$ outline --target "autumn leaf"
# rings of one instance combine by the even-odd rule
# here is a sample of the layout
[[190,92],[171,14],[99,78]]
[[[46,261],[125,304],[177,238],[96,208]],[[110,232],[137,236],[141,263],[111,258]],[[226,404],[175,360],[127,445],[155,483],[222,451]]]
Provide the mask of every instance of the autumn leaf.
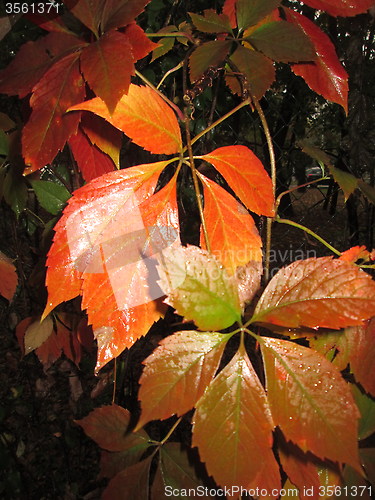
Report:
[[[262,260],[262,243],[253,219],[244,207],[230,194],[217,184],[198,172],[199,177],[203,183],[204,191],[204,213],[211,253],[218,258],[230,274],[234,274],[238,266],[244,266],[251,261],[256,261],[258,262]],[[206,248],[204,233],[202,228],[201,233],[201,247]]]
[[256,24],[259,21],[279,6],[282,0],[269,0],[266,2],[263,0],[253,0],[251,3],[246,0],[237,0],[236,5],[237,24],[239,29],[245,29]]
[[292,65],[292,69],[295,74],[302,77],[313,91],[321,95],[326,99],[341,105],[347,113],[348,109],[347,99],[348,97],[348,75],[339,60],[334,47],[328,36],[314,23],[304,16],[290,9],[284,8],[286,15],[288,21],[301,27],[306,34],[310,39],[315,48],[316,56],[314,62],[310,63]]
[[86,80],[96,95],[104,101],[108,108],[111,115],[122,95],[127,93],[129,88],[131,76],[134,76],[134,58],[132,52],[132,48],[126,36],[118,31],[110,31],[102,36],[96,41],[84,48],[80,56],[81,69]]
[[62,150],[69,137],[76,132],[80,117],[79,113],[64,115],[67,108],[73,104],[82,101],[85,91],[82,78],[79,71],[78,62],[79,54],[74,53],[65,57],[53,65],[44,75],[34,88],[30,103],[33,110],[31,115],[23,130],[22,145],[23,154],[26,164],[30,165],[24,172],[29,174],[51,162],[59,150]]
[[76,110],[85,110],[90,111],[103,118],[117,128],[121,130],[137,144],[151,152],[157,154],[170,154],[177,153],[182,147],[182,142],[180,130],[177,119],[172,110],[160,96],[152,89],[131,84],[129,88],[128,94],[122,97],[112,115],[110,115],[105,104],[100,98],[96,98],[71,107],[69,111]]
[[80,125],[83,131],[89,139],[92,144],[96,146],[110,157],[117,168],[120,168],[120,151],[123,137],[123,133],[108,123],[108,122],[92,113],[85,113],[82,117]]
[[188,320],[193,320],[200,330],[220,330],[230,326],[241,318],[241,309],[237,292],[234,282],[230,280],[229,276],[220,261],[206,251],[194,246],[167,248],[163,253],[163,259],[160,260],[158,269],[161,288],[168,296],[165,302],[176,309],[177,313],[182,315]]
[[345,251],[341,253],[339,259],[342,260],[353,263],[357,262],[358,260],[362,260],[366,261],[370,260],[371,256],[370,252],[366,250],[366,246],[365,245],[357,246],[359,245],[352,247]]
[[204,43],[194,50],[189,59],[190,77],[191,81],[194,82],[202,76],[209,67],[218,67],[224,60],[229,52],[232,42],[228,40],[216,40],[214,41],[209,41]]
[[207,9],[203,11],[203,15],[199,15],[194,13],[189,12],[189,16],[190,16],[194,24],[197,29],[203,32],[210,33],[228,33],[232,32],[230,24],[229,19],[226,14],[218,14],[212,9]]
[[145,7],[151,0],[106,0],[103,10],[101,20],[101,27],[104,33],[105,32],[115,28],[123,27],[129,25],[138,15],[142,13]]
[[351,383],[351,388],[354,399],[357,406],[360,412],[361,416],[359,421],[358,438],[359,440],[365,439],[372,435],[375,431],[375,400],[367,395],[359,389],[357,385]]
[[122,31],[124,35],[127,39],[131,46],[133,56],[135,61],[143,58],[149,54],[149,53],[157,48],[159,44],[151,41],[147,36],[143,29],[134,22],[132,22]]
[[49,316],[42,321],[38,319],[30,324],[26,329],[24,338],[25,354],[27,354],[39,347],[45,342],[52,333],[54,328],[52,318]]
[[237,25],[236,12],[236,8],[235,8],[237,0],[225,0],[223,7],[223,14],[224,14],[229,18],[230,22],[231,28],[235,28]]
[[266,389],[274,423],[279,426],[287,440],[291,440],[304,451],[310,451],[322,459],[348,463],[358,470],[360,469],[358,456],[357,433],[359,413],[352,396],[348,385],[343,379],[339,371],[321,355],[308,348],[285,340],[262,337],[261,346],[265,369],[266,379]]
[[101,498],[104,500],[123,500],[126,498],[133,498],[139,500],[148,500],[149,496],[150,468],[153,455],[152,455],[140,462],[125,469],[113,477],[104,491]]
[[[261,53],[244,47],[239,45],[230,57],[230,60],[240,72],[244,74],[251,93],[253,95],[258,99],[260,99],[270,87],[275,78],[275,69],[272,61]],[[233,93],[240,95],[247,89],[243,89],[236,73],[237,72],[232,73],[227,71],[225,79],[227,84]]]
[[101,16],[105,0],[79,0],[77,3],[77,0],[64,0],[64,2],[71,13],[78,19],[98,37],[98,29]]
[[17,286],[18,282],[18,278],[16,268],[13,263],[14,262],[0,251],[0,295],[4,297],[9,301],[11,301],[15,293]]
[[351,346],[350,355],[350,367],[356,380],[361,384],[365,391],[375,397],[375,318],[372,319],[361,326],[348,329],[345,332],[346,335],[353,335],[355,340]]
[[79,127],[76,134],[72,135],[69,139],[68,142],[75,160],[82,175],[86,182],[87,182],[106,173],[113,171],[115,166],[111,158],[101,151],[94,145],[90,141],[80,127]]
[[271,179],[265,170],[261,162],[250,149],[245,146],[225,146],[217,149],[205,155],[197,157],[210,163],[215,167],[226,180],[245,206],[250,210],[260,215],[274,216],[274,204]]
[[179,30],[175,25],[170,25],[164,27],[157,32],[161,37],[158,43],[158,47],[155,48],[152,53],[152,57],[151,62],[152,62],[166,54],[172,49],[175,43],[175,37],[169,36],[163,38],[163,34],[173,33]]
[[265,392],[252,366],[242,344],[237,353],[208,387],[196,406],[196,410],[193,419],[193,445],[198,447],[201,459],[206,463],[208,473],[212,475],[219,485],[229,487],[234,486],[246,488],[256,487],[264,488],[264,481],[259,481],[265,468],[267,472],[268,492],[273,488],[278,489],[280,485],[279,468],[272,452],[272,431],[274,427]]
[[302,326],[313,328],[323,327],[337,329],[352,325],[360,325],[363,320],[375,315],[375,284],[370,276],[357,267],[347,262],[329,257],[323,257],[296,261],[279,271],[268,284],[257,304],[253,318],[254,322],[270,323],[291,328]]
[[180,416],[193,408],[213,378],[218,368],[228,336],[218,333],[210,332],[180,331],[162,340],[160,345],[144,362],[145,366],[140,381],[139,399],[141,403],[142,412],[137,428],[141,427],[150,420],[167,418],[175,414]]
[[325,11],[333,16],[354,16],[361,13],[365,12],[374,5],[373,0],[303,0],[303,4],[304,3],[316,9]]

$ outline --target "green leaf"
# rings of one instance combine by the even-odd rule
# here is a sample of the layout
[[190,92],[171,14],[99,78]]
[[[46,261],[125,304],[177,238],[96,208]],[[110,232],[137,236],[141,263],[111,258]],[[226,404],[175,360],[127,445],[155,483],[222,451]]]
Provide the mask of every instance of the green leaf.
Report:
[[68,190],[63,186],[54,182],[38,180],[30,181],[40,204],[45,210],[53,215],[57,215],[62,209],[67,201],[71,196]]
[[280,487],[279,468],[272,451],[272,431],[274,427],[265,392],[254,370],[242,344],[238,351],[229,363],[219,374],[208,387],[196,406],[196,411],[193,418],[193,445],[198,447],[201,459],[205,462],[209,474],[222,486],[230,487],[234,486],[247,488],[252,487],[265,487],[262,477],[266,471],[268,484],[274,488]]
[[335,180],[343,191],[345,198],[346,201],[349,197],[355,190],[358,186],[358,179],[350,173],[337,168],[330,164],[329,169]]
[[262,52],[268,57],[279,62],[289,62],[312,61],[315,59],[316,55],[314,48],[310,40],[300,27],[285,21],[280,20],[264,24],[254,31],[245,40],[249,41],[256,49]]
[[193,82],[200,78],[209,67],[216,67],[222,62],[223,62],[229,52],[232,42],[224,40],[216,40],[204,43],[197,48],[192,54],[189,59],[190,75],[191,82]]
[[[258,99],[262,97],[272,84],[275,78],[275,69],[272,61],[268,58],[259,52],[246,48],[242,46],[238,46],[230,58],[240,72],[244,74],[249,85],[251,93]],[[226,83],[234,93],[241,95],[242,91],[238,77],[235,73],[227,72],[226,77]]]
[[261,346],[265,369],[267,394],[274,423],[279,426],[287,440],[291,440],[304,451],[310,451],[322,459],[327,459],[349,464],[360,470],[358,455],[357,436],[357,421],[359,414],[348,385],[344,380],[338,370],[320,354],[310,349],[288,341],[262,337]]
[[374,187],[359,179],[358,180],[358,186],[359,188],[362,192],[373,205],[375,205],[375,189]]
[[178,31],[177,27],[173,25],[165,27],[158,31],[158,32],[162,38],[158,42],[159,46],[152,51],[152,57],[151,62],[164,55],[170,51],[173,47],[176,39],[175,37],[162,37],[163,33],[169,33]]
[[24,209],[26,205],[28,197],[28,192],[26,183],[24,178],[20,172],[15,169],[10,168],[4,177],[2,189],[3,189],[3,196],[6,202],[12,209],[18,218]]
[[269,14],[281,4],[281,0],[251,0],[253,1],[245,0],[237,0],[236,6],[238,29],[245,29],[256,24],[267,15]]
[[192,13],[189,13],[195,27],[199,30],[203,32],[210,33],[228,33],[232,32],[229,19],[225,14],[217,14],[213,9],[208,9],[204,11],[203,16]]
[[[167,443],[161,447],[160,451],[158,468],[156,474],[152,489],[152,500],[158,500],[166,497],[166,488],[179,491],[184,490],[196,490],[202,483],[196,476],[195,468],[191,465],[187,452],[183,449],[179,443]],[[174,498],[186,499],[186,495],[174,495]],[[210,498],[205,495],[200,495],[201,498]]]
[[180,331],[163,340],[160,345],[144,362],[145,366],[140,381],[139,398],[141,402],[142,412],[137,428],[141,427],[150,420],[167,418],[175,414],[182,415],[194,407],[206,388],[212,380],[218,368],[225,345],[228,340],[228,336],[219,333],[188,331]]
[[361,415],[359,422],[358,437],[360,439],[365,439],[371,435],[375,432],[375,400],[371,398],[364,393],[355,385],[351,383],[351,387],[354,398]]
[[241,308],[236,287],[219,261],[206,251],[194,246],[169,248],[163,251],[164,260],[158,268],[161,286],[164,291],[168,296],[167,302],[188,320],[193,320],[201,330],[221,330],[230,326],[241,318]]
[[0,156],[4,156],[6,157],[8,155],[9,151],[8,137],[7,136],[3,130],[0,130]]

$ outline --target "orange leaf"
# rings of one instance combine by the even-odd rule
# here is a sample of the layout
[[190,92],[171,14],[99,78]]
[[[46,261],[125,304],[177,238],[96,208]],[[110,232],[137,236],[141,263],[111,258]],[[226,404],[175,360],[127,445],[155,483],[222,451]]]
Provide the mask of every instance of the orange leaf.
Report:
[[103,119],[91,113],[85,113],[81,120],[81,124],[82,129],[89,139],[92,144],[97,146],[102,151],[108,155],[113,161],[116,167],[120,168],[120,151],[123,136],[122,132],[115,128]]
[[350,367],[356,379],[368,393],[375,397],[375,318],[372,318],[370,321],[365,323],[365,325],[352,328],[346,330],[345,334],[354,336],[355,341],[352,344],[350,352]]
[[258,302],[254,314],[253,321],[275,324],[292,328],[302,326],[313,328],[321,327],[337,329],[348,326],[358,325],[375,314],[375,284],[371,277],[356,266],[347,262],[329,257],[324,257],[296,261],[279,271],[270,281]]
[[108,108],[111,115],[122,95],[127,93],[129,88],[131,76],[134,76],[134,58],[132,52],[132,47],[127,38],[124,34],[118,31],[110,31],[101,37],[95,42],[90,44],[82,51],[80,60],[81,64],[81,69],[86,80],[96,95],[104,101]]
[[236,10],[235,6],[237,1],[238,0],[225,0],[223,7],[223,14],[225,14],[229,17],[231,27],[233,28],[237,27]]
[[266,377],[266,389],[274,423],[279,426],[287,440],[291,440],[304,451],[310,451],[322,459],[348,463],[356,469],[360,468],[358,456],[357,433],[359,413],[351,393],[349,386],[344,380],[338,370],[320,354],[310,349],[288,341],[262,337],[261,346],[264,361]]
[[89,141],[86,135],[82,131],[79,126],[77,133],[71,136],[68,142],[81,173],[86,182],[87,182],[106,173],[113,171],[115,166],[112,160]]
[[24,171],[28,174],[52,162],[58,151],[62,150],[69,137],[76,132],[80,118],[79,114],[64,114],[68,107],[82,100],[84,96],[84,85],[79,70],[77,53],[73,53],[60,60],[49,69],[35,87],[30,103],[33,110],[29,120],[24,127],[22,141],[22,146],[25,163],[31,166]]
[[77,3],[77,0],[64,0],[64,2],[71,13],[78,19],[96,35],[98,35],[98,31],[99,23],[103,7],[105,0],[79,0]]
[[101,25],[103,32],[108,31],[111,29],[126,26],[132,22],[137,16],[143,12],[144,8],[151,0],[106,0],[103,10],[101,21]]
[[[198,446],[201,459],[206,463],[207,470],[221,486],[250,488],[255,487],[261,488],[267,487],[268,491],[280,488],[280,480],[277,463],[272,452],[272,431],[274,427],[265,392],[252,366],[242,344],[238,351],[229,363],[210,384],[196,406],[196,410],[193,419],[193,446]],[[267,481],[266,487],[263,481]]]
[[274,216],[274,201],[272,191],[272,182],[259,159],[245,146],[227,146],[219,148],[204,156],[198,157],[212,164],[220,173],[225,178],[229,185],[244,204],[252,211],[260,215]]
[[12,260],[5,255],[0,251],[0,294],[4,297],[9,301],[11,301],[15,293],[18,281],[18,277],[17,275],[16,268],[13,263]]
[[134,22],[129,24],[123,32],[124,35],[128,40],[131,46],[134,59],[136,61],[143,58],[158,47],[159,44],[152,42],[146,35],[142,28]]
[[158,154],[172,154],[180,151],[182,144],[181,135],[177,119],[172,110],[160,96],[154,91],[147,87],[142,87],[131,84],[129,88],[128,94],[122,97],[112,115],[110,115],[106,106],[100,98],[96,98],[71,107],[69,111],[76,110],[85,110],[90,111],[105,119],[114,126],[121,130],[132,139],[135,143],[153,153]]
[[144,362],[145,366],[140,381],[139,398],[141,402],[142,412],[137,428],[141,427],[150,420],[164,419],[176,414],[180,416],[193,408],[213,378],[218,368],[228,337],[219,333],[210,332],[180,331],[163,340],[160,345]]
[[[234,274],[238,266],[244,266],[250,261],[260,262],[262,259],[262,242],[252,217],[242,205],[231,195],[216,183],[210,180],[202,174],[198,173],[204,187],[204,213],[207,229],[208,236],[212,252],[228,270],[230,274]],[[206,248],[203,230],[201,230],[201,247]]]
[[313,63],[295,64],[291,66],[294,73],[303,78],[312,90],[322,95],[324,98],[341,105],[347,113],[348,109],[347,98],[348,100],[348,75],[338,59],[334,46],[328,36],[314,23],[304,16],[294,11],[284,8],[288,21],[301,27],[305,33],[310,39],[315,48],[317,56]]
[[354,263],[361,259],[366,261],[370,260],[370,252],[367,251],[365,245],[361,245],[363,246],[356,246],[352,247],[345,251],[340,254],[342,255],[338,258],[341,260],[349,262]]

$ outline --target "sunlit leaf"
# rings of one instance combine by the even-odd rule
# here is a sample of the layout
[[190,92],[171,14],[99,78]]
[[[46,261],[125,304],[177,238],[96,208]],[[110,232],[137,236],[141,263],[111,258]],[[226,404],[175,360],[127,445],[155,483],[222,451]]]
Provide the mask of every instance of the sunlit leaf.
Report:
[[280,21],[271,22],[264,24],[254,31],[246,38],[256,49],[261,51],[268,57],[279,62],[288,62],[311,61],[315,59],[316,54],[313,46],[310,40],[298,25],[294,25],[288,22],[280,20]]
[[294,11],[284,8],[288,21],[299,25],[310,39],[315,48],[316,53],[316,57],[313,63],[296,64],[292,65],[292,69],[295,74],[302,77],[313,91],[319,93],[326,99],[339,104],[348,112],[347,102],[348,94],[348,75],[339,60],[334,47],[328,36],[314,23],[304,16]]
[[331,165],[329,169],[334,179],[338,184],[343,191],[345,196],[346,201],[349,197],[355,190],[358,186],[358,179],[354,176],[348,172],[342,170]]
[[260,287],[263,270],[262,262],[258,261],[250,261],[244,266],[238,267],[234,276],[234,279],[238,289],[238,294],[240,299],[241,307],[244,308],[246,304],[251,302]]
[[175,308],[178,313],[182,315],[188,320],[193,320],[200,330],[219,330],[229,327],[235,322],[240,320],[241,314],[241,309],[236,288],[220,261],[206,251],[194,246],[169,248],[163,252],[163,256],[158,269],[161,287],[168,296],[166,302]]
[[151,62],[164,55],[170,51],[173,47],[175,42],[175,37],[170,36],[162,37],[162,35],[178,31],[177,27],[174,25],[170,25],[163,28],[157,32],[161,37],[158,42],[158,46],[153,50]]
[[245,29],[255,24],[279,6],[282,0],[267,0],[266,2],[263,0],[253,0],[250,2],[247,0],[237,0],[236,5],[237,20],[238,28]]
[[264,488],[264,482],[259,480],[264,468],[267,470],[268,479],[274,488],[280,488],[280,481],[277,463],[272,452],[272,436],[273,424],[265,392],[252,366],[243,346],[239,350],[228,364],[219,374],[209,386],[196,406],[196,410],[193,419],[193,445],[198,447],[201,459],[205,462],[208,471],[221,486],[255,487]]
[[81,54],[81,69],[86,80],[96,95],[104,101],[108,108],[111,115],[122,95],[128,92],[131,78],[134,74],[134,59],[131,45],[125,35],[118,31],[109,31],[96,41],[85,47]]
[[30,324],[27,328],[25,332],[24,342],[25,348],[25,354],[29,353],[43,344],[53,332],[53,322],[52,318],[48,315],[43,321],[37,320]]
[[231,32],[231,28],[230,24],[229,19],[226,14],[218,14],[212,9],[208,9],[203,11],[203,15],[199,15],[191,12],[189,14],[194,24],[197,29],[203,32],[210,33],[224,33]]
[[103,10],[101,21],[101,27],[104,32],[114,28],[126,26],[132,22],[144,9],[144,8],[151,0],[106,0]]
[[268,284],[259,301],[254,312],[253,321],[271,323],[292,328],[302,326],[313,328],[320,327],[337,329],[348,326],[361,324],[363,320],[375,315],[375,284],[371,277],[356,266],[344,261],[330,257],[323,257],[296,261],[279,271]]
[[189,59],[190,77],[191,81],[193,82],[200,78],[208,68],[219,66],[224,60],[228,54],[232,43],[231,41],[223,40],[217,40],[213,41],[209,41],[204,43],[194,50]]
[[147,55],[152,51],[157,48],[158,44],[151,41],[147,36],[143,29],[134,22],[132,22],[123,30],[121,30],[126,38],[127,38],[131,46],[134,59],[136,61],[143,58]]
[[352,247],[345,251],[341,253],[339,259],[342,260],[353,263],[357,262],[359,260],[363,260],[367,261],[370,260],[370,252],[367,251],[365,245],[360,245],[362,246],[357,245],[357,246]]
[[304,3],[318,10],[322,10],[327,12],[333,16],[354,16],[361,13],[365,12],[374,5],[373,0],[303,0]]
[[75,160],[82,175],[86,182],[88,182],[97,177],[114,170],[115,166],[112,160],[95,146],[89,140],[79,126],[76,134],[72,135],[69,139],[68,142]]
[[142,461],[125,469],[112,478],[103,493],[101,498],[104,500],[123,500],[129,498],[133,498],[139,500],[149,500],[149,483],[150,467],[153,456],[152,455]]
[[310,451],[322,459],[348,463],[355,468],[359,468],[357,444],[357,421],[359,414],[348,385],[343,379],[339,371],[321,355],[313,350],[285,340],[262,337],[261,346],[265,368],[267,393],[272,415],[275,425],[279,426],[287,440],[291,440],[304,451]]
[[[275,78],[275,69],[272,61],[261,53],[244,47],[240,45],[230,57],[230,59],[235,66],[245,77],[251,93],[253,95],[258,99],[262,97],[272,84]],[[226,72],[226,83],[232,91],[237,94],[242,95],[243,90],[240,81],[236,72]]]
[[73,53],[60,60],[49,69],[34,88],[30,103],[33,110],[31,115],[23,130],[22,145],[24,159],[26,164],[31,165],[24,172],[28,174],[44,166],[52,161],[58,152],[62,150],[69,137],[76,132],[80,117],[79,113],[65,114],[66,110],[75,103],[82,101],[85,91],[83,81],[79,71],[78,60],[78,54]]
[[31,181],[32,186],[40,204],[45,210],[54,215],[58,214],[60,212],[71,195],[69,191],[63,186],[55,182],[39,180]]
[[145,366],[140,381],[139,398],[141,402],[142,413],[138,424],[138,428],[151,420],[167,418],[175,414],[179,416],[193,408],[213,378],[218,368],[223,351],[229,337],[222,334],[209,332],[181,331],[163,340],[160,345],[144,362]]
[[375,397],[375,318],[373,318],[368,322],[367,322],[362,326],[351,328],[346,330],[345,334],[348,335],[350,334],[355,336],[355,341],[352,346],[350,354],[350,367],[356,380],[361,384],[365,391]]
[[[198,173],[204,187],[204,213],[211,252],[218,258],[230,274],[234,274],[238,266],[244,266],[250,261],[262,261],[262,243],[253,219],[244,207],[231,195],[216,183],[212,181],[203,175]],[[201,247],[206,248],[204,232],[201,229]]]
[[102,151],[108,155],[112,160],[118,169],[120,166],[120,152],[123,134],[117,129],[108,123],[108,122],[92,113],[85,113],[80,124],[84,132],[90,140],[90,142],[98,147]]
[[18,281],[17,271],[13,261],[1,252],[0,253],[0,295],[4,297],[9,301],[11,301],[15,293]]
[[128,94],[122,97],[112,115],[110,115],[105,104],[99,97],[82,103],[76,106],[71,107],[70,110],[85,110],[90,111],[105,119],[114,126],[121,130],[137,144],[151,152],[157,154],[170,154],[178,152],[182,146],[182,142],[180,130],[177,119],[172,110],[160,96],[154,91],[147,87],[140,87],[131,83]]
[[245,146],[225,146],[217,149],[199,158],[211,163],[227,181],[229,185],[248,209],[258,214],[270,216],[274,216],[274,204],[271,179],[265,170],[261,162],[250,149]]

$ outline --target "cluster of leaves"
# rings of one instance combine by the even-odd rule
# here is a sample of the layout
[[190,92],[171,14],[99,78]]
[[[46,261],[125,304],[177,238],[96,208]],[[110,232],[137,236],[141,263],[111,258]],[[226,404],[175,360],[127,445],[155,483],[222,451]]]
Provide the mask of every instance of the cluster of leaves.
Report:
[[[280,467],[299,491],[324,484],[340,484],[347,470],[360,483],[364,458],[358,454],[358,419],[362,410],[359,438],[368,437],[375,429],[367,417],[374,412],[373,400],[347,383],[340,372],[348,367],[365,392],[375,397],[374,372],[375,283],[355,262],[374,258],[365,248],[353,249],[337,258],[326,257],[297,261],[279,271],[255,299],[262,276],[262,242],[251,213],[271,218],[276,216],[272,182],[260,160],[244,145],[220,147],[204,155],[194,156],[191,149],[202,134],[190,140],[189,119],[153,87],[130,84],[135,62],[154,50],[154,59],[169,50],[164,42],[157,48],[134,21],[149,1],[106,0],[98,3],[81,0],[71,5],[71,12],[82,24],[78,37],[60,17],[43,23],[48,35],[23,46],[11,65],[0,74],[0,91],[24,97],[30,94],[31,115],[22,132],[22,149],[28,175],[51,162],[67,142],[87,184],[74,192],[55,228],[55,237],[47,259],[48,302],[40,322],[27,317],[16,332],[28,351],[35,349],[45,365],[54,361],[62,352],[79,364],[81,343],[71,332],[85,332],[85,325],[75,325],[73,317],[64,313],[56,322],[50,313],[62,303],[80,295],[98,345],[97,371],[136,342],[165,312],[168,304],[197,328],[179,331],[166,338],[145,361],[139,394],[142,412],[134,433],[126,433],[131,415],[116,405],[97,409],[78,423],[103,449],[101,475],[111,478],[103,498],[134,496],[148,498],[150,465],[158,451],[158,464],[151,493],[154,498],[174,482],[186,487],[199,485],[185,452],[172,444],[152,441],[142,428],[151,420],[181,417],[193,409],[192,444],[218,485],[230,487],[263,488],[276,498],[281,487]],[[241,105],[256,103],[274,80],[274,61],[292,63],[293,72],[303,77],[312,89],[347,109],[347,77],[327,36],[308,19],[274,0],[226,0],[222,15],[210,10],[190,18],[203,37],[215,35],[215,39],[198,44],[195,32],[168,27],[158,34],[169,39],[190,38],[196,46],[189,57],[192,98],[216,73],[206,73],[222,64],[228,86],[245,99]],[[178,196],[182,175],[190,169],[196,188],[197,203],[201,208],[200,246],[181,246]],[[117,171],[122,133],[150,153],[172,157]],[[333,15],[352,15],[371,6],[373,1],[304,1]],[[12,263],[1,254],[0,263],[6,277],[0,292],[10,300],[18,283]],[[227,183],[234,196],[194,165],[208,162]],[[46,186],[39,180],[31,184],[37,196]],[[183,143],[177,112],[186,129],[187,145]],[[96,97],[86,100],[88,85]],[[230,340],[239,337],[238,348]]]

